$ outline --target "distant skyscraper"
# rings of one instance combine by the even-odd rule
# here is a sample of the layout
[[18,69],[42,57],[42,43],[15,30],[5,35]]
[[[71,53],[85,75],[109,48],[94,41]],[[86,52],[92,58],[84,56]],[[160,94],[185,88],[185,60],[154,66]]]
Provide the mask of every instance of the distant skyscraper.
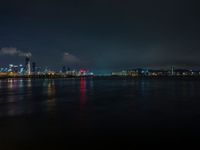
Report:
[[31,71],[30,61],[30,57],[28,56],[26,56],[25,61],[25,70],[27,75],[30,75]]
[[34,61],[32,64],[32,72],[35,73],[36,71],[36,63]]
[[66,73],[66,67],[64,65],[62,68],[62,73]]
[[171,75],[174,76],[174,67],[172,65],[171,70]]

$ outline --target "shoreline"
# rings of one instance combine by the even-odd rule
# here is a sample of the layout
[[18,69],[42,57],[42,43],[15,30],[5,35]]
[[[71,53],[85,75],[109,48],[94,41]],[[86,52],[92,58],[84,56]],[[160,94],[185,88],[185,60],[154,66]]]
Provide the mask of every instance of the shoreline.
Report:
[[137,76],[133,77],[129,76],[97,76],[99,75],[95,76],[55,76],[44,75],[40,76],[13,76],[15,77],[9,76],[4,76],[0,77],[0,80],[9,79],[79,79],[83,78],[92,79],[130,79],[134,80],[145,79],[172,79],[170,80],[177,79],[181,79],[179,80],[186,79],[199,79],[200,81],[200,76]]

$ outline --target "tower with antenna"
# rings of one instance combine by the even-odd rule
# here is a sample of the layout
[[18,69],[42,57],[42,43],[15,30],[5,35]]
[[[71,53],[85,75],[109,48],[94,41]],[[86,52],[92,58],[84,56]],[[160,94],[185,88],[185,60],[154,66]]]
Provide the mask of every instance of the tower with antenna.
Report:
[[31,69],[30,60],[30,56],[27,55],[25,58],[25,73],[26,75],[30,75],[31,73]]
[[174,76],[174,67],[172,65],[171,70],[171,76]]

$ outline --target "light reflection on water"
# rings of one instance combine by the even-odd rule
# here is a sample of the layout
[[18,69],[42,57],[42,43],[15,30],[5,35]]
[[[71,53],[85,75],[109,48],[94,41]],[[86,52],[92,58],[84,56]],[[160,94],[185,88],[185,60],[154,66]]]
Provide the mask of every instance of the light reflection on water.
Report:
[[55,106],[56,102],[55,104],[56,100],[55,95],[56,90],[55,89],[55,85],[54,80],[51,80],[47,81],[47,96],[48,98],[46,102],[47,107],[47,111],[52,112],[54,110]]
[[8,89],[12,89],[13,87],[13,79],[8,79]]
[[62,141],[66,142],[70,139],[74,139],[73,143],[81,142],[85,143],[84,139],[90,144],[94,141],[95,137],[101,137],[98,141],[102,142],[104,138],[110,143],[110,139],[119,138],[119,144],[123,140],[132,142],[142,138],[151,142],[151,138],[157,143],[162,136],[165,141],[166,137],[170,139],[177,136],[177,133],[180,133],[178,138],[183,136],[188,137],[199,137],[200,133],[200,108],[200,80],[172,80],[168,79],[164,80],[155,79],[151,80],[145,79],[144,80],[138,79],[133,80],[127,79],[100,79],[83,78],[79,79],[47,79],[49,80],[38,79],[0,80],[0,106],[1,130],[0,134],[1,139],[8,139],[8,143],[15,143],[21,140],[22,143],[35,144],[46,141],[56,143],[56,147]]
[[80,79],[80,84],[79,88],[80,92],[80,110],[84,110],[85,106],[86,106],[87,102],[89,99],[89,97],[92,97],[94,93],[93,88],[94,88],[94,84],[93,79],[87,79],[83,77],[83,78]]
[[83,109],[86,102],[86,82],[85,78],[81,78],[80,81],[80,105],[81,109]]
[[29,87],[29,89],[32,85],[31,79],[28,79],[27,82],[27,87]]
[[3,90],[3,92],[1,92],[3,95],[4,96],[0,98],[2,105],[0,105],[0,116],[18,116],[23,114],[27,114],[32,112],[31,108],[32,108],[30,104],[26,104],[28,100],[32,97],[31,82],[32,82],[31,79],[25,80],[19,79],[8,79],[2,81],[3,85],[3,87],[1,87],[0,91]]
[[177,111],[176,107],[181,106],[181,110],[180,113],[185,113],[183,109],[188,110],[188,106],[192,108],[190,112],[196,109],[199,103],[197,101],[200,97],[198,90],[200,86],[199,82],[195,81],[179,81],[141,80],[99,80],[83,78],[78,79],[47,79],[43,80],[39,79],[38,80],[24,79],[14,79],[0,80],[0,116],[17,116],[38,113],[50,113],[60,111],[61,108],[64,111],[68,111],[73,108],[80,108],[76,111],[85,112],[86,109],[94,110],[94,109],[102,111],[106,110],[111,112],[116,110],[125,112],[129,109],[131,114],[136,108],[142,111],[148,112],[149,110],[160,111],[165,111],[165,114]]
[[21,78],[19,81],[19,86],[20,88],[24,87],[23,80]]

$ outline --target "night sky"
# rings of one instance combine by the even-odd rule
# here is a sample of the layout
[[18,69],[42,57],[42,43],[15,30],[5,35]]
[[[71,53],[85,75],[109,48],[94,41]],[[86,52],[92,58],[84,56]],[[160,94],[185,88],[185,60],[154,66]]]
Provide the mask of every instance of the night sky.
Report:
[[128,0],[73,0],[69,1],[65,0],[61,1],[41,0],[24,1],[18,0],[14,1],[9,0],[0,2],[0,66],[4,66],[10,63],[24,63],[24,55],[27,53],[32,55],[32,60],[36,62],[38,66],[48,66],[55,69],[59,69],[63,64],[72,68],[87,68],[91,70],[101,72],[115,70],[127,69],[141,67],[156,68],[173,66],[177,67],[200,68],[200,12],[198,3],[191,0],[186,1],[182,0]]

